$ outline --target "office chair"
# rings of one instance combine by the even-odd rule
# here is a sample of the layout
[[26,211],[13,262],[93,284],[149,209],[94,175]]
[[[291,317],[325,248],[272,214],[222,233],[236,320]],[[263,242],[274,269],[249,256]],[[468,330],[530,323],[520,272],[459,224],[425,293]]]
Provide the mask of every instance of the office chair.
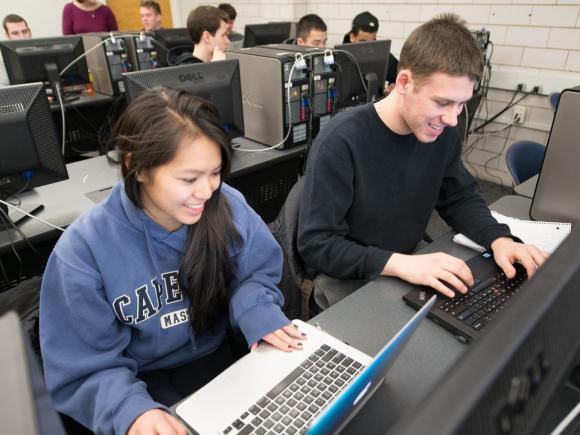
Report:
[[561,92],[554,92],[549,94],[549,101],[553,111],[556,112],[556,111],[560,97]]
[[304,178],[300,177],[291,189],[276,219],[270,226],[273,235],[282,248],[284,259],[282,279],[278,286],[285,297],[284,313],[290,318],[299,318],[306,320],[310,317],[309,308],[309,303],[312,291],[311,281],[305,279],[304,264],[298,253],[297,244],[297,235],[299,211],[304,185]]
[[285,39],[282,43],[285,44],[296,44],[296,38],[293,37]]
[[176,60],[181,54],[186,53],[190,53],[194,50],[193,49],[191,45],[186,45],[182,46],[177,46],[172,48],[167,51],[167,55],[166,62],[168,66],[172,66],[175,64]]
[[545,146],[533,141],[522,140],[513,143],[506,154],[506,163],[515,185],[520,184],[535,175],[539,173],[543,160],[545,152]]

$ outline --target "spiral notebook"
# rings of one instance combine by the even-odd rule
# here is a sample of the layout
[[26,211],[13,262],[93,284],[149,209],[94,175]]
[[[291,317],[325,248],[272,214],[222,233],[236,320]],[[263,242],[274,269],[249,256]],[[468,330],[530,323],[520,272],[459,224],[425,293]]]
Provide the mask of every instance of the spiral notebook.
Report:
[[[500,223],[508,224],[513,235],[518,237],[525,243],[534,245],[539,248],[550,253],[554,252],[555,250],[569,234],[572,226],[570,223],[552,222],[525,220],[509,217],[497,212],[492,211],[492,216]],[[474,242],[462,234],[456,234],[452,240],[457,243],[481,252],[485,251],[485,248]]]

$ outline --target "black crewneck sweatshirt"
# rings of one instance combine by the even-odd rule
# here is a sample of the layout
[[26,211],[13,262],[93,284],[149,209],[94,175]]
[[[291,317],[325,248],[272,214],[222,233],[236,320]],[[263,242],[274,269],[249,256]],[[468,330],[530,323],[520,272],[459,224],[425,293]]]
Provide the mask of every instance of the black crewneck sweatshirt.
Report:
[[420,143],[414,135],[398,135],[385,126],[372,103],[343,112],[331,120],[314,141],[308,158],[304,190],[299,214],[298,249],[310,276],[323,273],[336,278],[350,279],[375,279],[382,271],[393,252],[411,254],[423,236],[434,208],[452,228],[488,248],[496,238],[511,235],[508,226],[496,222],[476,188],[476,182],[461,162],[461,142],[457,129],[447,127],[434,143]]

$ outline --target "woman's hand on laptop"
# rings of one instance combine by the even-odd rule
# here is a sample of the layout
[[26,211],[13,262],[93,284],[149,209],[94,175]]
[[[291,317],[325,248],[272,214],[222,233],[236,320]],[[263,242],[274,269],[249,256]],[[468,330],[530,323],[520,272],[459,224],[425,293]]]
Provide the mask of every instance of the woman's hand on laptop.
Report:
[[438,253],[415,255],[409,255],[393,253],[385,266],[381,275],[386,276],[395,276],[413,284],[429,286],[442,294],[451,298],[455,296],[455,292],[449,288],[451,287],[462,293],[466,293],[469,287],[473,285],[473,275],[465,262],[458,258],[440,252]]
[[532,245],[520,243],[515,241],[509,237],[500,237],[492,242],[491,246],[494,256],[494,260],[508,278],[514,278],[516,271],[512,264],[516,261],[523,265],[526,270],[528,277],[532,277],[536,271],[545,261],[550,254]]
[[[262,340],[283,351],[289,352],[294,349],[298,350],[302,350],[303,346],[300,340],[307,339],[306,334],[301,333],[295,325],[290,324],[269,334],[263,337]],[[258,343],[254,343],[251,347],[251,352],[257,348]]]
[[187,435],[187,429],[174,417],[166,411],[159,409],[150,409],[137,417],[127,431],[127,435],[147,434],[158,435]]

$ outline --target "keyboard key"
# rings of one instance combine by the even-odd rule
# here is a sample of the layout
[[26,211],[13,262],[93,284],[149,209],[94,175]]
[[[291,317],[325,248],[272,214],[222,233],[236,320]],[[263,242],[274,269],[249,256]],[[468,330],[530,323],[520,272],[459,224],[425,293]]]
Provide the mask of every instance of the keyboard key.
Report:
[[321,359],[325,362],[326,362],[330,361],[338,352],[336,351],[338,350],[332,349]]
[[271,414],[272,413],[265,409],[258,415],[263,419],[264,419],[268,418]]
[[270,402],[270,406],[269,404],[267,408],[270,412],[273,412],[277,410],[278,406],[276,403],[272,402],[271,404]]
[[258,406],[254,405],[248,410],[254,415],[256,415],[260,412],[260,408]]
[[307,411],[305,411],[301,414],[301,418],[307,421],[308,421],[312,418],[312,414]]
[[239,430],[240,429],[244,426],[244,424],[241,420],[237,419],[232,424],[233,427]]
[[486,326],[487,322],[484,318],[480,319],[472,325],[471,325],[473,329],[478,330],[480,330]]
[[280,396],[278,397],[273,401],[278,405],[283,405],[281,404],[285,403],[285,398],[284,396]]
[[304,372],[304,368],[298,367],[288,375],[278,384],[265,395],[269,398],[273,399],[286,389],[287,386],[289,385]]
[[296,419],[300,414],[297,409],[293,409],[289,412],[289,416],[293,419]]
[[278,424],[275,425],[273,429],[276,433],[282,433],[284,429],[284,425],[283,427],[282,425],[278,423]]
[[341,364],[346,367],[350,366],[350,365],[353,361],[353,359],[349,357],[348,357],[341,361]]
[[258,417],[256,417],[250,422],[255,426],[259,426],[262,422],[263,420]]
[[320,408],[317,406],[313,404],[311,404],[308,408],[308,412],[313,413],[311,414],[316,414],[318,412]]
[[297,401],[294,399],[292,398],[288,400],[287,405],[292,408],[293,407],[297,404]]
[[274,412],[276,413],[272,414],[271,419],[274,421],[278,421],[282,418],[282,414],[278,413],[280,412]]
[[297,429],[292,426],[290,426],[286,428],[286,434],[293,435],[297,433]]
[[274,423],[272,420],[266,420],[263,425],[265,427],[268,429],[271,429],[273,427]]
[[299,428],[301,428],[305,423],[305,421],[299,418],[294,421],[294,425],[298,427]]
[[329,352],[327,351],[331,350],[331,347],[325,344],[324,343],[321,347],[321,349],[325,352]]
[[254,429],[255,428],[251,425],[246,425],[239,431],[237,435],[247,435],[251,433]]
[[282,424],[285,426],[289,426],[292,422],[292,419],[289,417],[287,416],[282,418],[281,423]]
[[264,427],[260,427],[256,429],[256,434],[259,435],[265,435],[266,433],[266,429],[262,428]]
[[270,400],[268,398],[264,397],[257,402],[257,405],[261,407],[261,408],[265,408],[270,402]]
[[282,414],[286,414],[291,409],[287,406],[285,405],[281,407],[280,407],[278,411],[279,412]]
[[338,353],[335,358],[331,361],[337,364],[341,362],[345,357],[346,356],[342,353]]
[[227,428],[222,431],[222,433],[226,435],[230,433],[231,431],[232,433],[233,428],[230,426],[227,427]]
[[240,418],[242,419],[242,420],[247,418],[249,415],[249,413],[248,412],[244,412],[241,416]]

